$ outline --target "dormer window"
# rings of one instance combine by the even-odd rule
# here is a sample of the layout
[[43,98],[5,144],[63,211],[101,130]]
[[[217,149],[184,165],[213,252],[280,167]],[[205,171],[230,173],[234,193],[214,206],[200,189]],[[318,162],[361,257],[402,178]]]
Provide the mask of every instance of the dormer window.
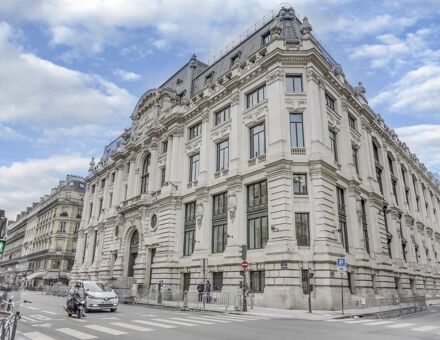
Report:
[[235,62],[238,61],[239,57],[240,59],[241,53],[242,52],[237,52],[236,54],[231,57],[231,62],[230,67],[232,68]]
[[205,76],[205,85],[210,84],[212,82],[214,73],[213,71],[211,72]]
[[177,100],[178,104],[182,104],[183,99],[185,95],[185,92],[187,91],[182,91],[181,93],[177,94]]
[[262,37],[262,46],[267,46],[265,45],[269,44],[271,37],[270,31],[265,32],[261,37]]

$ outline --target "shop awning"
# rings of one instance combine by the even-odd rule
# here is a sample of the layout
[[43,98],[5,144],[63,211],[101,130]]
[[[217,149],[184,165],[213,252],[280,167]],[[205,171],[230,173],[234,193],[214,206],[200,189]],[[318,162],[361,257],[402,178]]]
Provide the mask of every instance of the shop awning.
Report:
[[31,274],[26,277],[26,280],[30,280],[35,279],[35,278],[44,276],[47,272],[36,272]]

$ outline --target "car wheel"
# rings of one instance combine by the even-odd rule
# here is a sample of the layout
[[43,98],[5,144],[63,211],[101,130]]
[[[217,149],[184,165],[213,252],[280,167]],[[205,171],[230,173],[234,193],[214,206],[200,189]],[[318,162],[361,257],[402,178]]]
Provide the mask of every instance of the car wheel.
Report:
[[111,312],[116,312],[117,309],[115,308],[110,309]]

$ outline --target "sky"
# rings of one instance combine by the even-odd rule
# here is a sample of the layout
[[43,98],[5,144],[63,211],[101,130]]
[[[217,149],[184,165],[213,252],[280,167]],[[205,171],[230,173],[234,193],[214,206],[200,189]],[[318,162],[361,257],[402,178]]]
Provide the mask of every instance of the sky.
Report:
[[[105,146],[130,124],[130,116],[139,97],[147,90],[158,86],[188,61],[193,52],[204,62],[281,3],[270,0],[15,0],[1,0],[0,5],[0,209],[5,209],[10,219],[45,194],[68,174],[86,175],[91,157],[100,158]],[[440,173],[440,0],[296,0],[291,3],[298,17],[308,16],[315,35],[342,66],[347,79],[353,84],[362,81],[366,88],[369,103],[411,148],[432,172]]]

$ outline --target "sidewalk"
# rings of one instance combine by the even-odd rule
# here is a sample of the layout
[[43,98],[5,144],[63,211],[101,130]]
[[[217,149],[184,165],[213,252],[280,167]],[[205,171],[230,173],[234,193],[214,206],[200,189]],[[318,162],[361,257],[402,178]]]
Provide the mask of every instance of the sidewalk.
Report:
[[312,313],[310,313],[306,310],[293,310],[279,309],[269,308],[255,307],[252,309],[248,309],[248,312],[243,312],[229,311],[229,313],[234,314],[253,316],[269,317],[273,318],[288,319],[315,320],[325,320],[337,318],[341,317],[342,315],[340,311],[316,310],[312,310]]

